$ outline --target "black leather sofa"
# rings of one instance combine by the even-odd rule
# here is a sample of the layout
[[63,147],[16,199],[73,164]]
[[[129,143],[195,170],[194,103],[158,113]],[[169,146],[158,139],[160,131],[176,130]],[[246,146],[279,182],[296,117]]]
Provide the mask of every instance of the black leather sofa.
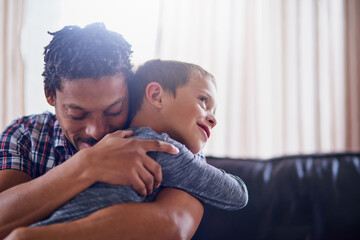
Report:
[[341,240],[349,239],[354,240],[360,239],[360,153],[338,153],[334,154],[303,155],[282,157],[264,160],[248,159],[235,159],[207,157],[208,163],[241,177],[247,185],[249,196],[249,201],[246,207],[238,211],[231,211],[219,210],[206,204],[202,221],[193,239],[198,240],[204,239],[209,240],[261,240],[265,239],[274,240],[330,240],[334,239]]

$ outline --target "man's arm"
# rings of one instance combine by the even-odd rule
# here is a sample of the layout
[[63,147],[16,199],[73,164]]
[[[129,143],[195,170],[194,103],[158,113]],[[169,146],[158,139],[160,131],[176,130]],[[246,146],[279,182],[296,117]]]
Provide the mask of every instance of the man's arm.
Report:
[[137,203],[121,204],[106,208],[98,211],[88,217],[73,222],[56,224],[42,227],[24,228],[15,229],[5,240],[35,239],[38,240],[47,239],[51,239],[55,240],[59,239],[86,239],[90,240],[105,239],[157,239],[155,240],[168,239],[174,240],[179,239],[191,239],[200,223],[203,212],[203,205],[195,198],[183,191],[169,188],[161,191],[155,202],[149,203]]
[[0,186],[2,191],[0,194],[0,207],[1,211],[0,218],[0,238],[5,236],[13,229],[20,226],[25,226],[44,218],[69,199],[78,193],[89,184],[86,179],[80,177],[75,167],[71,167],[71,162],[65,162],[65,163],[51,170],[46,174],[36,179],[32,180],[30,176],[18,170],[4,170],[0,171]]
[[54,210],[91,185],[96,182],[104,182],[112,184],[127,185],[132,185],[139,193],[144,195],[153,189],[154,185],[161,180],[161,167],[146,154],[147,151],[167,151],[172,153],[176,153],[173,146],[167,143],[157,141],[143,140],[124,138],[124,133],[120,131],[108,135],[93,147],[80,151],[64,163],[52,169],[45,174],[33,180],[29,176],[22,172],[15,170],[4,170],[0,171],[0,205],[1,212],[0,217],[0,238],[4,237],[15,228],[28,225],[41,220],[51,214]]

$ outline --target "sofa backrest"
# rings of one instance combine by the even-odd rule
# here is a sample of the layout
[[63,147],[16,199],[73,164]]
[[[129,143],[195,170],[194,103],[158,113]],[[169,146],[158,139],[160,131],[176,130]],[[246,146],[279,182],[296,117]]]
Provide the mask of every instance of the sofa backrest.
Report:
[[325,154],[290,156],[265,160],[247,159],[231,159],[207,157],[208,163],[224,170],[229,173],[240,176],[248,187],[249,199],[248,205],[244,208],[234,212],[216,209],[208,205],[205,205],[204,217],[193,239],[224,239],[228,240],[235,239],[270,239],[279,240],[284,239],[288,240],[299,239],[360,239],[360,153],[340,153],[338,154]]

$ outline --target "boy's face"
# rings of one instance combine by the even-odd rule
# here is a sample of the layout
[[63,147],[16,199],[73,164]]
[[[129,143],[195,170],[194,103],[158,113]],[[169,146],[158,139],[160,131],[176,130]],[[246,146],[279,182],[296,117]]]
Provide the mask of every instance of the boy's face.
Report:
[[171,92],[167,92],[162,100],[167,101],[164,105],[163,114],[165,125],[164,132],[168,133],[170,137],[184,144],[188,149],[194,153],[198,153],[204,146],[210,136],[210,131],[216,124],[215,114],[216,106],[216,89],[213,83],[209,80],[199,76],[193,76],[187,84],[177,89],[175,99]]
[[62,82],[62,91],[56,90],[56,96],[46,96],[49,104],[55,106],[56,115],[60,125],[65,135],[73,144],[79,150],[92,146],[107,134],[122,128],[126,123],[128,112],[128,91],[125,77],[121,74],[113,76],[104,76],[96,80],[90,78],[78,79]]

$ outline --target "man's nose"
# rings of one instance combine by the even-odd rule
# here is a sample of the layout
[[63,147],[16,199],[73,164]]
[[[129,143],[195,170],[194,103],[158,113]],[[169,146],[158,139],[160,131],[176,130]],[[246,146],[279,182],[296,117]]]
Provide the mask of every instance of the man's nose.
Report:
[[86,134],[91,137],[98,141],[99,140],[101,140],[108,132],[108,125],[107,121],[103,118],[98,118],[91,120],[87,125],[86,130]]

